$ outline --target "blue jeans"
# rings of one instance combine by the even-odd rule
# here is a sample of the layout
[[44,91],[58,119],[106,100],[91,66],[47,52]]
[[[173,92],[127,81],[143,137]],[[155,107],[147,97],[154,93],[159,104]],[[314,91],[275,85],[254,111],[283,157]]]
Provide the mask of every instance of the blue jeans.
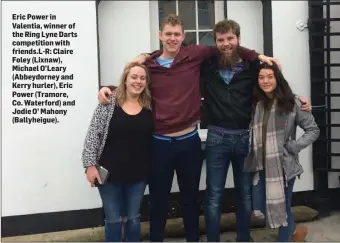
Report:
[[193,136],[179,140],[174,139],[169,140],[153,138],[153,145],[152,152],[153,156],[149,181],[150,201],[150,242],[160,242],[164,240],[164,232],[169,206],[169,196],[173,180],[174,172],[176,172],[180,193],[181,213],[183,218],[186,241],[195,242],[199,241],[200,234],[199,229],[199,206],[198,202],[199,190],[199,184],[201,173],[203,160],[203,156],[201,148],[201,141],[197,133]]
[[[294,178],[289,181],[288,182],[288,187],[285,187],[286,206],[288,226],[286,227],[279,227],[278,241],[281,242],[288,242],[292,241],[292,235],[295,230],[295,226],[294,219],[291,209],[291,205],[293,188],[295,180],[295,178]],[[261,170],[258,183],[254,183],[253,190],[253,207],[254,211],[257,210],[261,212],[261,213],[265,215],[265,207],[266,193],[265,176],[265,172]]]
[[243,172],[244,160],[248,153],[249,137],[249,131],[242,132],[239,134],[224,134],[220,132],[209,130],[206,143],[206,155],[207,185],[205,197],[205,223],[207,231],[207,241],[212,242],[216,242],[220,241],[220,229],[221,207],[221,198],[225,186],[228,169],[231,161],[232,164],[236,202],[237,241],[250,241],[251,198],[251,194],[246,194],[245,187],[251,183],[251,175]]
[[109,183],[97,186],[103,203],[103,205],[105,216],[105,242],[122,242],[122,227],[125,220],[127,221],[124,225],[126,240],[132,242],[140,241],[140,205],[145,191],[146,185],[145,180],[134,184],[116,183]]

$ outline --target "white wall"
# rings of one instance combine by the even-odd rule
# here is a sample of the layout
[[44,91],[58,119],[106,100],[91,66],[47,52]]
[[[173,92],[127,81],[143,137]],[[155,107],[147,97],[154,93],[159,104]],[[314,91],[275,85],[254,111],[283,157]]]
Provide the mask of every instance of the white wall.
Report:
[[[309,43],[308,30],[301,31],[296,28],[296,23],[301,20],[306,22],[308,19],[308,1],[272,1],[273,37],[273,53],[276,58],[278,58],[282,65],[284,75],[295,93],[311,100],[310,91],[310,74]],[[294,191],[314,190],[313,181],[312,154],[312,145],[300,152],[299,158],[304,170],[300,180],[296,180]],[[301,129],[298,130],[298,135],[301,135]]]
[[126,63],[141,53],[151,51],[150,34],[150,16],[149,1],[101,1],[98,8],[99,24],[100,66],[101,81],[101,85],[118,84],[121,74]]
[[262,5],[261,1],[227,1],[227,18],[237,21],[241,27],[241,45],[242,45],[248,48],[253,49],[260,53],[263,53],[263,34]]
[[[81,154],[87,129],[95,107],[97,104],[98,74],[95,1],[36,1],[3,1],[2,6],[2,55],[2,90],[1,94],[2,102],[2,180],[2,216],[7,216],[82,209],[101,206],[100,201],[94,190],[90,188],[86,180],[81,160]],[[12,55],[12,22],[32,23],[32,21],[12,21],[13,13],[48,14],[58,15],[55,23],[76,23],[76,30],[79,38],[71,38],[72,48],[76,54],[62,57],[62,66],[66,66],[69,74],[74,73],[73,88],[67,91],[70,99],[76,99],[76,107],[68,107],[68,114],[64,117],[60,117],[60,124],[12,124],[12,112],[14,108],[12,104]],[[20,83],[32,83],[32,81],[20,81]],[[26,72],[26,74],[37,74],[37,72]],[[32,57],[32,55],[20,55],[24,57]],[[45,88],[44,92],[54,92]],[[18,40],[26,40],[29,38],[18,38]]]

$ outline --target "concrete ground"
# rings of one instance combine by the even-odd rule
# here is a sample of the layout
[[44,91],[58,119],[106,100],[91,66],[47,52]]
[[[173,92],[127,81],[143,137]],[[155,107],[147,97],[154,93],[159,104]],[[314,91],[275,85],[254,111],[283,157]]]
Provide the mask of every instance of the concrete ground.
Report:
[[[306,242],[340,242],[340,212],[336,212],[331,214],[331,216],[322,219],[304,223],[303,224],[308,227],[309,232],[306,238]],[[255,242],[275,242],[277,237],[277,231],[268,229],[254,229],[251,234]],[[235,242],[236,233],[234,232],[221,233],[221,242]],[[186,241],[183,239],[167,239],[167,241]],[[206,241],[206,236],[202,236],[200,241]]]
[[[66,231],[49,233],[23,236],[2,238],[1,241],[8,242],[18,241],[25,242],[31,241],[40,242],[47,241],[86,242],[94,242],[103,241],[103,227],[86,229]],[[304,223],[308,227],[309,231],[306,241],[311,242],[340,242],[340,212],[334,212],[328,217],[322,219]],[[252,232],[253,241],[260,242],[268,241],[272,242],[276,240],[277,234],[275,230],[261,229],[254,229]],[[235,242],[235,232],[221,233],[221,242]],[[166,242],[182,241],[186,241],[182,238],[167,238]],[[206,237],[202,236],[200,241],[206,241]]]

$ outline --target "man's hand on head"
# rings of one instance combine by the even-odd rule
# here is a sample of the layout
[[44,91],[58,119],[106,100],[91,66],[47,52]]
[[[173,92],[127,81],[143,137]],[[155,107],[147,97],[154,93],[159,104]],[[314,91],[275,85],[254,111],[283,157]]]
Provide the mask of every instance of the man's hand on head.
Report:
[[269,57],[262,54],[261,53],[258,57],[259,60],[263,62],[268,64],[269,65],[273,65],[273,62],[275,62],[280,70],[282,71],[281,65],[279,61],[277,61],[279,60],[273,57]]
[[139,55],[125,65],[125,69],[126,68],[132,64],[136,63],[140,64],[144,64],[146,61],[150,56],[149,54],[143,53]]
[[302,103],[301,108],[301,110],[305,111],[309,111],[307,112],[311,111],[312,107],[311,109],[311,105],[308,99],[305,97],[298,96],[298,98],[301,102]]

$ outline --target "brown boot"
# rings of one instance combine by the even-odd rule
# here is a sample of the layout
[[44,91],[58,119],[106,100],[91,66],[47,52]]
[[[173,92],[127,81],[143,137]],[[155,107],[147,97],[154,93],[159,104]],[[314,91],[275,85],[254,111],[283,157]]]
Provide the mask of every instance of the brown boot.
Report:
[[307,227],[303,225],[296,225],[296,228],[293,234],[292,235],[292,241],[295,242],[304,242],[305,240],[306,234],[307,236],[308,231]]

